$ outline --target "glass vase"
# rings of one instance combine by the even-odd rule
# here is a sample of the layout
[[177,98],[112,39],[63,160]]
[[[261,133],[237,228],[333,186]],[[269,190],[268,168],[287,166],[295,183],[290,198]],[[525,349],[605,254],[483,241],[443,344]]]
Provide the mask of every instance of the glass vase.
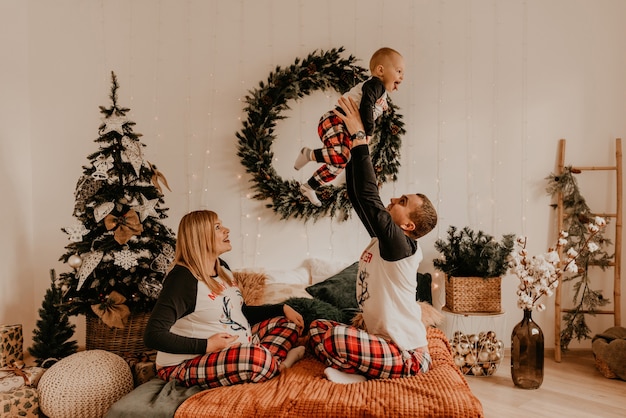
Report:
[[513,382],[517,387],[525,389],[536,389],[540,387],[543,381],[544,359],[544,338],[542,330],[532,319],[532,310],[524,309],[524,319],[514,327],[512,331],[511,342],[511,374]]

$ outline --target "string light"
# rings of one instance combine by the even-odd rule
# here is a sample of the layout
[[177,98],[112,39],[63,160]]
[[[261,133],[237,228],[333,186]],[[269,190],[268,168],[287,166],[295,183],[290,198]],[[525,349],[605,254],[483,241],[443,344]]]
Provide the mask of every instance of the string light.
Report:
[[[249,261],[245,259],[247,251],[249,234],[243,232],[248,230],[247,224],[250,222],[251,216],[248,212],[249,211],[251,195],[247,192],[246,182],[242,182],[243,176],[239,174],[238,179],[240,193],[244,194],[245,198],[240,198],[240,230],[242,244],[240,247],[240,256],[244,265],[248,265]],[[239,16],[240,41],[238,74],[237,75],[238,79],[242,80],[243,56],[245,49],[245,37],[243,21],[244,19],[244,5],[242,0],[239,4],[240,11]],[[243,107],[244,97],[238,97],[240,113],[237,117],[237,123],[242,123],[243,117]],[[253,242],[255,246],[253,253],[252,267],[256,265],[256,259],[258,244],[258,231],[259,225],[257,221],[257,237]],[[273,14],[270,10],[270,16]],[[245,91],[243,88],[241,91]]]
[[187,202],[187,211],[190,211],[195,206],[193,200],[194,190],[199,176],[194,171],[193,163],[194,157],[194,153],[190,151],[192,144],[195,144],[194,138],[190,131],[191,97],[190,99],[191,85],[190,75],[191,61],[191,40],[190,29],[191,25],[190,20],[190,6],[188,1],[186,4],[186,22],[185,29],[186,47],[185,54],[186,74],[184,86],[186,97],[184,111],[183,133],[185,148],[188,158],[186,162],[186,168],[188,175],[191,174],[190,178],[191,180],[188,186],[189,192]]
[[110,73],[111,69],[108,66],[107,54],[106,41],[107,37],[106,36],[105,17],[104,0],[101,0],[100,5],[100,19],[101,31],[102,65],[103,69],[102,74],[103,74],[102,81],[102,91],[106,91],[109,87],[110,79]]
[[526,168],[527,162],[527,145],[528,141],[527,116],[527,61],[528,51],[527,38],[528,12],[527,1],[525,0],[523,3],[522,41],[522,102],[521,125],[521,134],[520,138],[522,151],[521,154],[522,159],[521,164],[521,183],[522,189],[521,193],[522,199],[522,224],[521,226],[522,234],[526,235],[527,206],[528,200],[527,177],[527,172]]
[[[443,201],[441,193],[441,182],[442,160],[441,154],[443,138],[443,131],[444,123],[441,116],[442,112],[443,92],[443,72],[444,68],[443,53],[443,10],[444,2],[440,0],[438,7],[438,19],[437,23],[438,27],[438,52],[439,56],[438,71],[438,91],[437,114],[437,119],[438,123],[437,128],[437,149],[436,184],[437,188],[436,197],[436,206],[437,213],[441,214],[440,208]],[[440,228],[443,222],[440,220],[437,224],[437,235],[441,236]]]
[[[443,87],[444,87],[443,76],[444,67],[443,52],[443,13],[444,1],[440,0],[437,13],[438,47],[439,60],[438,67],[438,86],[437,119],[438,123],[437,128],[437,140],[436,191],[436,210],[440,215],[437,224],[437,236],[441,238],[441,229],[443,218],[440,209],[443,204],[443,199],[441,191],[441,181],[442,163],[445,159],[441,154],[443,139],[443,131],[445,123],[442,119]],[[443,277],[435,269],[433,282],[440,283]],[[443,292],[439,292],[439,304],[444,305],[445,301]]]
[[466,75],[465,86],[465,110],[466,156],[467,174],[466,178],[467,196],[467,211],[470,224],[477,224],[475,208],[477,199],[477,194],[474,185],[474,171],[473,158],[474,154],[469,151],[473,149],[472,144],[473,127],[471,114],[473,101],[473,76],[472,69],[473,65],[472,60],[472,26],[473,22],[471,13],[472,7],[471,0],[466,1],[466,21],[465,28],[466,42],[465,49],[466,53],[465,60],[465,71]]
[[492,149],[491,180],[490,184],[492,219],[492,232],[500,231],[499,224],[497,203],[497,197],[496,178],[498,178],[498,170],[500,164],[496,163],[499,157],[498,143],[499,131],[498,133],[499,123],[498,88],[499,81],[498,77],[499,59],[498,49],[499,45],[498,41],[499,25],[499,18],[498,2],[494,1],[494,27],[492,39],[493,39],[493,47],[492,51],[493,59],[493,67],[492,72],[493,76],[492,87]]

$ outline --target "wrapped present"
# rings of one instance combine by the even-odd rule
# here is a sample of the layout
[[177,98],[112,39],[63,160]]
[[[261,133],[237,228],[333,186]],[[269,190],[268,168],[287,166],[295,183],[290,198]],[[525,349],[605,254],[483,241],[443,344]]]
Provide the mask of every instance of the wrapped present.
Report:
[[23,386],[6,393],[0,393],[0,417],[22,417],[39,418],[40,415],[39,400],[37,389],[22,385]]
[[23,377],[7,373],[7,374],[3,376],[4,372],[0,372],[0,393],[7,393],[15,390],[23,386],[25,386]]
[[16,324],[14,325],[0,325],[0,367],[5,367],[10,366],[12,361],[23,361],[23,339],[22,324]]
[[138,355],[130,353],[124,353],[122,356],[129,365],[133,374],[134,386],[136,387],[150,380],[156,376],[156,366],[155,361],[156,355],[156,351],[150,351],[138,354]]
[[135,387],[147,382],[156,376],[156,367],[155,362],[148,361],[150,362],[138,362],[132,370],[133,374],[134,382]]
[[45,369],[40,367],[26,367],[22,361],[12,361],[11,366],[0,368],[0,393],[6,393],[25,385],[25,386],[36,387],[42,374],[45,372]]

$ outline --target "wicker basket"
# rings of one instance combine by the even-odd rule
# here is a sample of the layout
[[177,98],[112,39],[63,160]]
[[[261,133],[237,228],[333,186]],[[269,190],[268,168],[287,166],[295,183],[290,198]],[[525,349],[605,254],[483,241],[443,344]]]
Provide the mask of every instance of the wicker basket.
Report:
[[150,313],[138,313],[129,315],[126,327],[122,329],[118,328],[110,328],[97,317],[91,316],[86,316],[86,350],[102,349],[122,356],[127,355],[138,355],[148,351],[144,344],[143,339],[144,331],[150,316]]
[[618,377],[608,366],[604,361],[594,354],[594,360],[596,369],[606,378],[610,379],[614,379]]
[[501,312],[501,277],[486,278],[476,277],[461,277],[447,276],[445,286],[445,304],[448,311],[455,313],[497,313]]

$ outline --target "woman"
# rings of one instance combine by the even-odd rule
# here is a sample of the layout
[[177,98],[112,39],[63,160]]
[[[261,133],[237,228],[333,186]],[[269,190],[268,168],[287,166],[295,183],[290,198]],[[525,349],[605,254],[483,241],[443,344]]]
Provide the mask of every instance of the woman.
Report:
[[292,349],[304,324],[302,316],[287,304],[248,306],[244,303],[242,294],[227,264],[219,257],[232,249],[229,237],[229,230],[213,211],[202,210],[188,213],[181,220],[178,231],[174,265],[165,278],[161,292],[146,328],[144,338],[146,346],[157,350],[156,364],[158,376],[165,381],[175,380],[186,386],[199,385],[210,388],[248,382],[261,382],[271,378],[300,359],[304,353],[304,346]]

